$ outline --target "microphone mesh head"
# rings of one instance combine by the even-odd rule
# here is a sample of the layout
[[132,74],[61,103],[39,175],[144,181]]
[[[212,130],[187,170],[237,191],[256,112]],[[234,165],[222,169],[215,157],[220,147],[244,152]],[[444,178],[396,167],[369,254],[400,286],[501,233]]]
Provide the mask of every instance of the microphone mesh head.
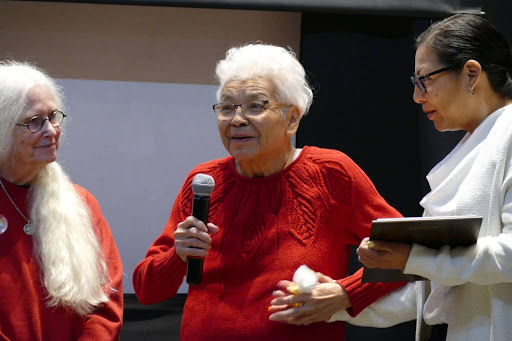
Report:
[[192,183],[192,190],[195,195],[203,195],[208,196],[213,192],[215,184],[213,177],[209,175],[199,173],[193,178]]

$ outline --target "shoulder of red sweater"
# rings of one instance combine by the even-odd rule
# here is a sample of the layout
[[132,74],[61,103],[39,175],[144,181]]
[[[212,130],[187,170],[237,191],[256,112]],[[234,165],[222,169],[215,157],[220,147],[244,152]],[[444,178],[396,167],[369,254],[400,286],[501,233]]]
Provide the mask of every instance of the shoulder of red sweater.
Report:
[[305,152],[305,156],[309,159],[322,162],[323,161],[341,161],[352,160],[343,152],[338,150],[326,148],[317,147],[313,146],[304,147]]
[[215,178],[217,174],[221,173],[225,173],[226,168],[230,167],[231,163],[234,159],[230,156],[228,156],[223,158],[219,159],[212,160],[198,165],[193,168],[189,173],[185,182],[191,182],[195,175],[201,173],[205,174],[210,175]]
[[226,170],[231,166],[231,162],[233,162],[233,159],[230,155],[224,158],[212,160],[198,165],[193,168],[188,174],[182,186],[181,192],[186,196],[191,193],[191,184],[193,179],[196,175],[200,173],[209,175],[216,179],[220,178],[221,174],[225,174]]
[[77,184],[73,183],[73,185],[79,194],[80,193],[82,195],[86,195],[90,194],[85,188]]
[[220,167],[229,165],[233,158],[230,156],[226,156],[226,157],[205,162],[198,165],[193,168],[190,173],[194,173],[196,174],[203,171],[214,171]]
[[93,213],[100,210],[99,204],[97,200],[88,190],[81,186],[77,184],[73,183],[73,185],[75,189],[79,195],[85,202],[93,212]]
[[88,190],[81,186],[77,184],[73,183],[73,185],[78,194],[85,200],[88,202],[92,199],[93,200],[95,200],[95,198]]
[[322,168],[325,170],[338,170],[344,172],[350,172],[354,170],[354,168],[360,170],[359,166],[346,154],[338,150],[324,148],[314,147],[305,147],[305,153],[304,157],[305,163],[309,165],[309,166]]

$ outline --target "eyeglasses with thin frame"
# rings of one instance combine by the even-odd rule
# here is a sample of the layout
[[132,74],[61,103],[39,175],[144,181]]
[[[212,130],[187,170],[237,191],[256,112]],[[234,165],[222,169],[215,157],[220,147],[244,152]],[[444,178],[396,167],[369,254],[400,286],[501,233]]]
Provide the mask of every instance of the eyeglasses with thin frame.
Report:
[[27,128],[31,133],[36,133],[42,129],[46,121],[48,120],[53,127],[59,127],[62,122],[66,116],[62,111],[57,110],[52,113],[47,117],[39,116],[35,116],[30,119],[26,124],[17,123],[16,126],[23,126]]
[[426,87],[423,81],[425,79],[429,77],[449,70],[453,68],[456,65],[452,65],[445,67],[432,72],[422,76],[412,76],[410,77],[411,81],[414,85],[418,87],[418,88],[422,93],[426,93],[427,91]]
[[240,107],[242,111],[246,116],[251,117],[257,116],[261,114],[267,110],[271,107],[290,107],[293,105],[281,103],[271,102],[267,100],[250,100],[244,102],[240,104],[235,104],[227,102],[224,102],[213,105],[213,109],[216,114],[218,118],[229,118],[233,117],[238,107]]

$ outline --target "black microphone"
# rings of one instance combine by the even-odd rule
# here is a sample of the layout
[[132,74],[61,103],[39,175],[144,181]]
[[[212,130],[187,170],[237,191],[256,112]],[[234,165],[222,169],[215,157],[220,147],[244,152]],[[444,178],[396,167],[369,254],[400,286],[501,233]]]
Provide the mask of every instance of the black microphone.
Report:
[[[210,194],[213,192],[215,184],[213,177],[205,174],[197,174],[193,179],[191,187],[194,194],[193,199],[192,212],[192,216],[201,221],[206,225],[208,217],[209,210]],[[187,262],[187,275],[186,282],[190,285],[196,285],[201,284],[203,268],[203,258],[188,257]]]

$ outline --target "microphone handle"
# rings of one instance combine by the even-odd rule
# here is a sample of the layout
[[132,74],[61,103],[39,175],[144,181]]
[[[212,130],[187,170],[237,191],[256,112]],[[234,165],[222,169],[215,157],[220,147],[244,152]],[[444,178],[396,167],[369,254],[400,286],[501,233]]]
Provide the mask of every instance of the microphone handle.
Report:
[[[188,257],[187,262],[187,275],[186,282],[190,285],[196,285],[200,284],[202,279],[203,266],[204,258]],[[192,215],[199,220],[201,220],[206,226],[208,217],[210,197],[208,196],[195,194],[193,198]]]

